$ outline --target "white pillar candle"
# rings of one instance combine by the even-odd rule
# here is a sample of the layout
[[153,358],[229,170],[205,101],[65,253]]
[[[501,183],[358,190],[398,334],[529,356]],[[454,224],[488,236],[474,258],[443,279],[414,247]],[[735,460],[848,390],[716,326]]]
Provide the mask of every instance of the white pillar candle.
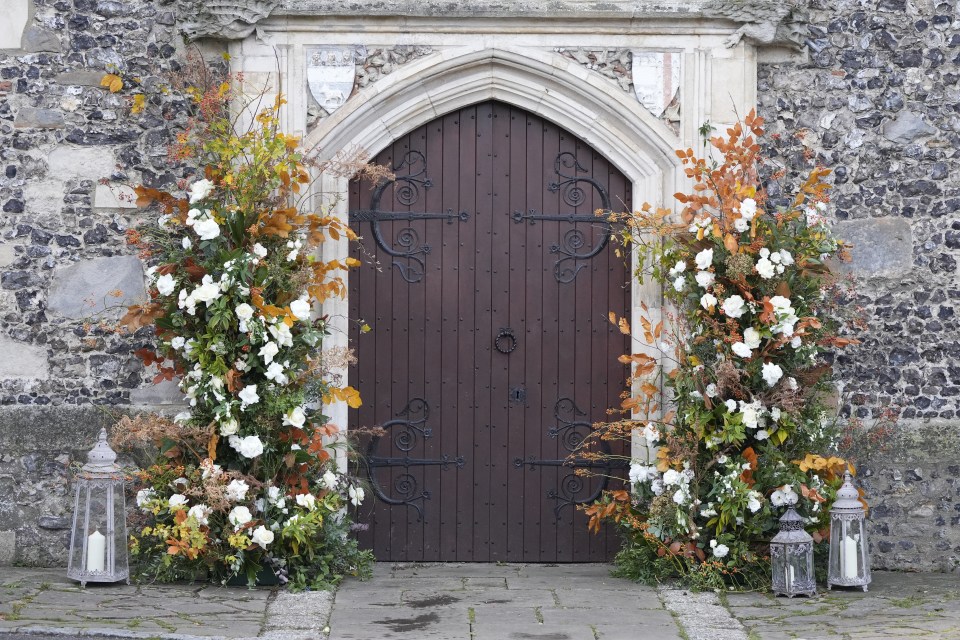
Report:
[[106,539],[97,529],[88,537],[87,548],[87,563],[86,567],[87,571],[103,572],[105,568]]
[[842,556],[843,563],[842,572],[842,577],[849,579],[854,579],[858,577],[857,545],[852,537],[846,536],[843,541],[842,546],[843,551]]

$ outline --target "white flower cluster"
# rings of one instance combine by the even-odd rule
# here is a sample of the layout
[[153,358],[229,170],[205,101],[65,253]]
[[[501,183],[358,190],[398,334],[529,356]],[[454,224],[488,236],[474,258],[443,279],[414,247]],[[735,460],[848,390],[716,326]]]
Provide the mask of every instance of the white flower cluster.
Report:
[[795,263],[792,254],[788,251],[784,249],[771,253],[770,248],[764,247],[759,250],[760,257],[755,266],[757,273],[764,279],[771,279],[776,275],[783,274],[786,267]]
[[740,216],[734,223],[734,228],[739,232],[744,232],[748,230],[750,225],[750,221],[754,218],[757,212],[757,205],[755,200],[751,198],[745,198],[740,204],[739,208]]
[[771,504],[778,507],[792,505],[796,504],[799,498],[798,494],[793,490],[792,485],[786,484],[776,490],[772,493],[770,498]]

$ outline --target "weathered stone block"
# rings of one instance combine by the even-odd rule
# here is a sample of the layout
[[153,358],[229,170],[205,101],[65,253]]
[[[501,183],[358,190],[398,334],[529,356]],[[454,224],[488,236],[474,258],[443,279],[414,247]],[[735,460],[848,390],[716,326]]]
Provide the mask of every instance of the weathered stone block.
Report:
[[846,221],[836,224],[834,230],[837,236],[853,244],[851,263],[839,263],[840,271],[868,278],[901,278],[909,273],[913,265],[913,239],[910,221],[900,218],[872,218],[868,219]]
[[136,405],[182,405],[184,396],[182,391],[178,388],[176,381],[164,380],[156,384],[148,383],[141,387],[130,391],[130,403]]
[[928,124],[918,115],[910,111],[903,111],[895,119],[885,122],[882,126],[882,132],[884,137],[897,144],[908,144],[919,138],[935,134],[938,130]]
[[59,146],[49,153],[46,159],[48,167],[45,179],[30,180],[24,187],[24,199],[26,203],[26,212],[36,220],[49,222],[54,225],[64,204],[64,185],[67,180],[84,179],[97,181],[112,174],[116,168],[116,160],[109,150],[88,148],[80,149],[67,146]]
[[61,52],[61,41],[55,32],[35,26],[30,26],[25,31],[23,35],[22,45],[24,50],[31,52]]
[[15,246],[10,244],[0,244],[0,268],[5,267],[13,263],[16,258]]
[[98,208],[109,209],[135,209],[137,196],[134,190],[130,186],[119,184],[98,184],[94,196],[94,206]]
[[0,22],[0,49],[20,49],[24,29],[27,24],[29,16],[29,0],[6,0],[3,4],[3,18]]
[[56,76],[56,82],[62,85],[85,86],[100,86],[104,73],[99,71],[73,70],[71,71],[60,73]]
[[68,318],[79,319],[106,315],[110,317],[120,316],[123,307],[145,300],[142,266],[135,256],[118,256],[83,261],[56,270],[48,294],[48,309]]
[[6,336],[0,335],[0,362],[0,379],[26,378],[43,379],[49,378],[49,368],[46,347],[32,345],[17,341]]
[[0,566],[13,564],[16,554],[16,531],[0,531]]
[[54,110],[29,107],[21,107],[17,113],[14,123],[17,128],[32,128],[47,129],[62,128],[65,124],[64,118],[62,112]]

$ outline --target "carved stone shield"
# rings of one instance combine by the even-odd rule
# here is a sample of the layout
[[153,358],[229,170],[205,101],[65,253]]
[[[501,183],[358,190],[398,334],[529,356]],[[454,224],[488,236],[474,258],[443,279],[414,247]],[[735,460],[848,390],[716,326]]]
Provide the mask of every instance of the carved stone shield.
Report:
[[306,49],[307,63],[307,80],[312,95],[319,104],[330,115],[349,98],[353,90],[356,73],[357,60],[363,60],[366,56],[364,48],[355,46],[331,47],[311,47]]
[[680,86],[681,70],[681,54],[677,52],[662,52],[635,50],[632,53],[632,71],[634,90],[639,101],[655,116],[659,118],[663,115],[674,99]]

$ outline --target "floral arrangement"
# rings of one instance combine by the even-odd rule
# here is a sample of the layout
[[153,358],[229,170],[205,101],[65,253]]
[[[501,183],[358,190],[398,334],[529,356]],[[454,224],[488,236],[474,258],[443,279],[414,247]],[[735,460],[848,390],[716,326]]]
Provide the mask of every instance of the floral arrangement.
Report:
[[227,82],[204,89],[189,88],[196,114],[171,151],[172,159],[202,168],[202,177],[181,185],[184,195],[139,186],[137,204],[159,212],[157,221],[129,233],[148,265],[149,302],[130,308],[121,322],[131,331],[154,325],[156,349],[142,348],[136,354],[158,371],[155,381],[176,378],[190,408],[169,420],[158,415],[121,420],[114,439],[120,446],[159,446],[159,460],[136,474],[140,486],[135,499],[141,515],[129,544],[143,577],[165,580],[189,578],[207,570],[219,581],[239,577],[253,583],[265,568],[299,588],[324,586],[346,574],[365,575],[372,559],[348,536],[351,525],[346,506],[361,504],[365,490],[337,466],[335,449],[346,445],[323,413],[323,405],[339,399],[356,408],[361,402],[355,389],[339,386],[331,371],[349,361],[349,353],[321,350],[328,322],[313,313],[324,300],[346,293],[340,273],[358,264],[354,259],[322,261],[313,252],[326,240],[355,236],[337,217],[301,209],[309,173],[297,139],[280,133],[277,115],[282,99],[257,114],[246,131],[238,131],[229,104],[239,96]]
[[[656,458],[630,461],[629,491],[611,491],[587,510],[594,530],[605,520],[615,521],[626,536],[626,546],[618,559],[624,575],[651,580],[680,576],[702,586],[757,586],[769,581],[765,555],[784,506],[794,504],[817,541],[827,538],[828,507],[850,463],[826,452],[836,449],[838,430],[825,416],[822,398],[830,380],[832,351],[854,342],[838,335],[843,288],[827,267],[830,259],[844,257],[846,246],[832,235],[828,220],[827,169],[814,168],[793,198],[776,207],[762,187],[760,158],[763,120],[753,113],[712,142],[715,160],[696,158],[692,149],[678,152],[694,190],[674,196],[683,206],[678,224],[673,211],[645,206],[638,212],[623,216],[625,243],[635,246],[640,262],[636,277],[656,279],[674,310],[661,321],[646,309],[641,321],[645,342],[655,351],[622,356],[621,361],[632,365],[632,391],[623,401],[624,418],[596,431],[603,438],[640,438]],[[626,335],[632,333],[627,320],[610,316]]]

